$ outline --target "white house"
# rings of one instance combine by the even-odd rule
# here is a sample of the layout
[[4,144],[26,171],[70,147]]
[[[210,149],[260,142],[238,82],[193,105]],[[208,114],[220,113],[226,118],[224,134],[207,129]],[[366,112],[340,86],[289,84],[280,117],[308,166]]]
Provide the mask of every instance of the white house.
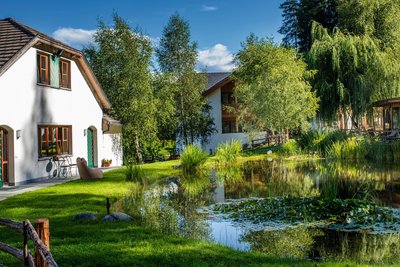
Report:
[[[210,151],[214,153],[219,144],[233,140],[239,140],[242,144],[246,144],[250,142],[249,137],[242,129],[235,114],[226,110],[225,106],[234,106],[236,101],[233,95],[235,85],[230,72],[221,72],[217,73],[207,73],[208,77],[208,83],[207,87],[203,92],[203,96],[207,98],[208,103],[212,108],[211,115],[214,120],[215,126],[217,131],[210,138],[208,143],[203,145],[203,150]],[[265,138],[265,132],[256,133],[253,138],[257,139],[261,138]]]
[[81,52],[12,19],[2,19],[0,25],[0,177],[3,184],[14,185],[22,184],[34,179],[59,175],[60,171],[60,164],[53,159],[60,158],[70,158],[74,163],[77,157],[85,157],[91,167],[100,167],[102,158],[111,159],[114,166],[122,164],[121,135],[121,125],[104,113],[110,108],[110,104],[88,63]]

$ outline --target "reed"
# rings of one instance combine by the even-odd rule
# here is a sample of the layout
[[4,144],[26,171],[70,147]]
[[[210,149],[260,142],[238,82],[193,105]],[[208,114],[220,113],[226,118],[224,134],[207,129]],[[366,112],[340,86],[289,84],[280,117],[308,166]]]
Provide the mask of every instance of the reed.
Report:
[[195,145],[188,145],[184,151],[181,156],[181,163],[184,176],[185,175],[192,175],[197,174],[201,172],[208,157],[208,154],[203,151],[202,149]]

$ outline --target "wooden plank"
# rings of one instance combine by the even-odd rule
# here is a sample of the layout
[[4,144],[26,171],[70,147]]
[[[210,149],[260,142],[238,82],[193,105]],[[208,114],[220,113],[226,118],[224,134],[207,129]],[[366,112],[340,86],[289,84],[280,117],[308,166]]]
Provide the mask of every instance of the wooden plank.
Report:
[[0,218],[0,225],[2,225],[17,231],[21,233],[23,233],[23,225],[22,223],[7,219],[3,218]]
[[[7,244],[0,242],[0,250],[9,254],[13,256],[22,262],[24,262],[24,255],[23,251],[13,247]],[[34,261],[32,256],[29,252],[28,255],[28,257],[26,262],[25,264],[30,267],[34,267]]]

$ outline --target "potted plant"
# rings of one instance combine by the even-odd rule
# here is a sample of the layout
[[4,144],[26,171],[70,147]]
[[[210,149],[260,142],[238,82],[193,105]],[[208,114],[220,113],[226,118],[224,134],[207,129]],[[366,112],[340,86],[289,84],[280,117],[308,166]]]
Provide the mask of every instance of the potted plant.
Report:
[[103,158],[101,162],[103,168],[104,167],[109,167],[111,165],[112,161],[111,159],[105,159]]

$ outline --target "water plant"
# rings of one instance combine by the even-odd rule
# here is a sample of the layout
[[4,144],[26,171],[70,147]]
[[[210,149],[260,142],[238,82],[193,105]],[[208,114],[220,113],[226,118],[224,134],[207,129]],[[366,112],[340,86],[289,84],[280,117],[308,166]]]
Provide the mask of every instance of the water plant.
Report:
[[214,210],[219,212],[228,213],[231,218],[248,220],[254,223],[258,223],[270,220],[288,222],[323,222],[330,226],[340,224],[342,228],[348,227],[351,229],[361,225],[372,225],[378,223],[382,223],[390,225],[395,222],[400,223],[400,219],[395,216],[392,209],[380,207],[376,204],[369,201],[358,199],[333,199],[331,200],[320,197],[297,197],[287,196],[285,197],[263,198],[223,203],[215,206]]
[[181,155],[181,162],[183,174],[187,176],[188,175],[193,175],[198,174],[203,171],[204,164],[208,158],[208,154],[205,152],[199,147],[195,145],[188,145]]

